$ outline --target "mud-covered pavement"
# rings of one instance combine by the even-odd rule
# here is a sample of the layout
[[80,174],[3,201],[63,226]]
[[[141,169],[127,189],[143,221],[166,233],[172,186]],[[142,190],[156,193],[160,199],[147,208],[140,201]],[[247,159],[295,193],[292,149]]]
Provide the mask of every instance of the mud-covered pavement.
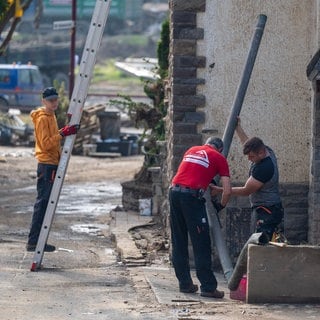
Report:
[[[219,301],[202,298],[198,295],[182,295],[177,292],[177,284],[171,266],[158,256],[158,252],[152,252],[154,260],[145,267],[127,267],[119,257],[116,241],[122,242],[114,237],[116,227],[127,228],[138,213],[109,213],[114,208],[121,205],[122,192],[120,182],[130,180],[139,169],[143,160],[141,156],[104,159],[76,156],[72,156],[48,241],[57,246],[58,250],[53,253],[45,253],[43,261],[44,269],[38,272],[30,272],[33,254],[25,251],[25,245],[32,213],[32,208],[36,193],[35,188],[36,162],[31,148],[9,147],[0,146],[0,301],[2,320],[16,320],[37,319],[41,320],[66,319],[153,319],[249,319],[278,320],[319,319],[320,305],[248,305],[235,300],[231,300],[222,275],[218,275],[219,287],[226,291],[226,297]],[[152,239],[152,230],[145,230],[150,234],[144,239]],[[128,247],[124,244],[122,250]]]
[[109,212],[114,208],[121,205],[122,192],[120,182],[131,179],[140,167],[143,160],[141,156],[122,158],[114,160],[72,156],[48,241],[59,249],[53,253],[45,253],[43,260],[44,269],[38,272],[30,272],[33,254],[24,251],[32,213],[32,207],[36,196],[35,179],[36,162],[31,148],[20,148],[0,147],[0,252],[1,284],[0,295],[1,319],[98,319],[135,319],[139,312],[138,298],[129,273],[119,259],[109,225],[111,218]]

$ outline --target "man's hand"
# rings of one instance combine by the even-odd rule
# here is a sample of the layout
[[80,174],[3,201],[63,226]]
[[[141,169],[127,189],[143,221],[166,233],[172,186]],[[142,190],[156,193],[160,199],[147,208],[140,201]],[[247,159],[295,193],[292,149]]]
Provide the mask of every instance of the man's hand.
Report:
[[80,127],[79,123],[74,125],[67,125],[61,129],[60,128],[60,133],[62,137],[68,136],[71,135],[76,134]]
[[216,200],[212,200],[212,203],[217,212],[218,213],[225,208],[221,203]]
[[248,139],[248,137],[241,125],[241,120],[239,116],[237,118],[237,122],[235,130],[242,144],[244,144]]
[[222,193],[222,188],[211,183],[210,185],[209,183],[210,193],[210,194],[212,197],[217,196],[217,195]]
[[240,116],[237,116],[237,122],[236,126],[242,127],[241,126],[241,120]]

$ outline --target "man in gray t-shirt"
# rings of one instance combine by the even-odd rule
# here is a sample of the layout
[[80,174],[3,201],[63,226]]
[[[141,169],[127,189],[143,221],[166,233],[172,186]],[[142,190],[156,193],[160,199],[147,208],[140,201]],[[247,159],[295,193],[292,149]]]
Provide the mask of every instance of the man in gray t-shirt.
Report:
[[249,139],[238,121],[236,131],[243,145],[243,153],[248,156],[248,160],[252,162],[249,173],[249,177],[243,187],[232,187],[232,195],[245,196],[249,196],[251,206],[253,210],[252,223],[252,231],[265,233],[269,236],[269,240],[271,240],[274,232],[278,225],[282,222],[283,216],[283,209],[279,193],[279,176],[277,162],[275,155],[272,149],[264,145],[263,141],[259,138],[255,137]]
[[[272,149],[264,145],[263,141],[259,138],[255,137],[249,139],[240,124],[240,120],[239,118],[236,131],[243,146],[243,153],[248,156],[248,160],[252,162],[249,173],[249,177],[243,187],[232,187],[232,195],[239,196],[249,196],[250,201],[253,213],[251,226],[252,232],[263,232],[267,234],[270,241],[277,227],[283,221],[283,209],[279,193],[279,176],[277,162],[275,155]],[[211,186],[212,194],[216,191],[216,193],[221,192],[219,187]]]

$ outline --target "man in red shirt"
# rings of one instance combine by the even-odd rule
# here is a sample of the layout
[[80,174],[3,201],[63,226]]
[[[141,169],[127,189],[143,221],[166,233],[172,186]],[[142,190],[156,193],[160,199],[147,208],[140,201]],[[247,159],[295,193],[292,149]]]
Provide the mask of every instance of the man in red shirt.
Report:
[[169,193],[170,207],[170,218],[172,245],[172,259],[176,276],[179,282],[180,291],[186,293],[194,293],[198,291],[198,286],[194,284],[190,274],[188,247],[188,234],[189,234],[193,248],[197,278],[200,282],[201,296],[216,298],[223,298],[225,292],[217,290],[217,281],[212,271],[211,252],[211,245],[208,222],[205,204],[204,193],[215,176],[219,175],[223,190],[221,198],[221,203],[217,205],[221,209],[225,207],[231,194],[231,189],[229,167],[226,159],[221,153],[223,149],[223,143],[221,139],[212,137],[208,139],[204,145],[191,147],[186,152],[176,174],[173,178]]

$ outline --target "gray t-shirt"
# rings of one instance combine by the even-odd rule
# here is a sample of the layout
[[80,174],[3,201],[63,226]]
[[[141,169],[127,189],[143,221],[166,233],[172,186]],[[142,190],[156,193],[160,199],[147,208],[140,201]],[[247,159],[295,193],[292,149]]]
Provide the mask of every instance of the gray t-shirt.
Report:
[[263,159],[258,163],[252,163],[250,168],[249,175],[256,179],[265,184],[258,191],[250,195],[249,197],[252,207],[259,206],[270,206],[281,203],[281,199],[279,193],[279,176],[277,162],[275,155],[272,149],[268,147],[266,147],[270,155]]

